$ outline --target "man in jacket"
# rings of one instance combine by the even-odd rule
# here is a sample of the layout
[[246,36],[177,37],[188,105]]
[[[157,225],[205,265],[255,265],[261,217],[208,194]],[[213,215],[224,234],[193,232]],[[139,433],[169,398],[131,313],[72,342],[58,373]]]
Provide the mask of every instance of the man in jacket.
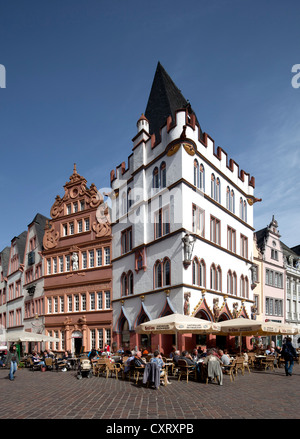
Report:
[[282,355],[285,361],[285,368],[286,376],[291,376],[292,374],[293,367],[294,363],[294,359],[297,355],[296,351],[291,342],[291,338],[287,337],[285,342],[282,348]]

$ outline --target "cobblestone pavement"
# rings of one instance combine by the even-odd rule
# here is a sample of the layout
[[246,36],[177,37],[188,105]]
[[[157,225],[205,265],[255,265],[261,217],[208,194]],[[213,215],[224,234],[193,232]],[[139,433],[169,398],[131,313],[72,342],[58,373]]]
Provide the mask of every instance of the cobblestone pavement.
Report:
[[295,364],[293,376],[286,378],[283,367],[274,371],[260,371],[246,372],[243,377],[240,373],[233,383],[227,375],[223,378],[223,387],[214,382],[208,384],[189,381],[179,382],[174,378],[170,378],[172,384],[157,390],[119,379],[100,377],[85,378],[78,380],[75,372],[48,371],[44,373],[27,369],[18,370],[14,381],[9,381],[7,368],[0,370],[0,383],[1,400],[0,419],[82,419],[131,420],[146,419],[157,420],[171,420],[222,419],[300,419],[300,365]]

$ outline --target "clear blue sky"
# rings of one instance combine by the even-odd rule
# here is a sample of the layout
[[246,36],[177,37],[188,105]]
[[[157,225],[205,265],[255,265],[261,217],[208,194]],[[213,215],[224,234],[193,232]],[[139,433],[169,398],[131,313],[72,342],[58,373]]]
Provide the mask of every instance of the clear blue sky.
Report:
[[291,246],[300,244],[299,228],[300,90],[292,87],[292,65],[300,63],[300,2],[296,0],[279,1],[261,0],[168,1],[118,0],[113,1],[91,0],[0,0],[0,63],[6,67],[6,89],[0,89],[0,187],[1,193],[0,250],[10,243],[12,238],[25,231],[37,212],[48,216],[57,194],[64,196],[63,186],[70,177],[75,161],[78,172],[99,188],[110,187],[110,170],[126,160],[132,149],[132,139],[136,133],[136,122],[145,109],[157,62],[161,63],[193,107],[203,130],[209,134],[240,166],[256,178],[256,195],[264,201],[255,205],[255,226],[257,230],[266,226],[275,214],[284,243]]

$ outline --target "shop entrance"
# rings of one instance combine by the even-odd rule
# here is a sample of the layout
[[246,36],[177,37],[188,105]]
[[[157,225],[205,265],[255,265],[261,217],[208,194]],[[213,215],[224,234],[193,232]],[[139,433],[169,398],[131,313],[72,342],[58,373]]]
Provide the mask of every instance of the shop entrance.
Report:
[[74,352],[76,356],[77,355],[81,354],[83,349],[82,338],[83,336],[81,332],[79,331],[74,331],[72,334],[72,352]]

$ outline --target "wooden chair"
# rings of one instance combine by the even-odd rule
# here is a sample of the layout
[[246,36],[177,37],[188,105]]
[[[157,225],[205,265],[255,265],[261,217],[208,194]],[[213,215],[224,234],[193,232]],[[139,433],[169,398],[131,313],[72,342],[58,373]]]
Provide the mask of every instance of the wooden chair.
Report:
[[102,374],[106,373],[106,363],[105,359],[100,359],[95,363],[93,372],[95,376],[99,377]]
[[235,366],[236,360],[233,360],[232,363],[226,366],[224,366],[223,373],[223,374],[231,376],[230,377],[230,381],[233,382],[235,378],[234,379]]
[[45,363],[47,371],[48,370],[53,370],[54,368],[54,362],[53,358],[45,358]]
[[33,371],[37,370],[41,370],[41,365],[37,364],[34,363],[32,359],[33,358],[29,358],[29,368]]
[[241,374],[244,375],[244,357],[238,356],[237,358],[236,356],[234,371],[235,375],[237,375],[239,370],[243,373]]
[[180,381],[181,377],[186,377],[186,381],[188,382],[188,379],[190,375],[192,378],[196,379],[196,367],[194,366],[189,366],[186,360],[182,359],[179,359],[178,362],[178,381]]
[[118,379],[118,375],[121,370],[121,369],[120,365],[115,363],[111,363],[107,358],[106,361],[106,377],[107,379],[110,373],[111,376],[115,375],[116,379]]
[[262,365],[266,371],[268,369],[275,371],[274,363],[275,359],[275,357],[273,356],[266,356],[266,358],[262,360]]

